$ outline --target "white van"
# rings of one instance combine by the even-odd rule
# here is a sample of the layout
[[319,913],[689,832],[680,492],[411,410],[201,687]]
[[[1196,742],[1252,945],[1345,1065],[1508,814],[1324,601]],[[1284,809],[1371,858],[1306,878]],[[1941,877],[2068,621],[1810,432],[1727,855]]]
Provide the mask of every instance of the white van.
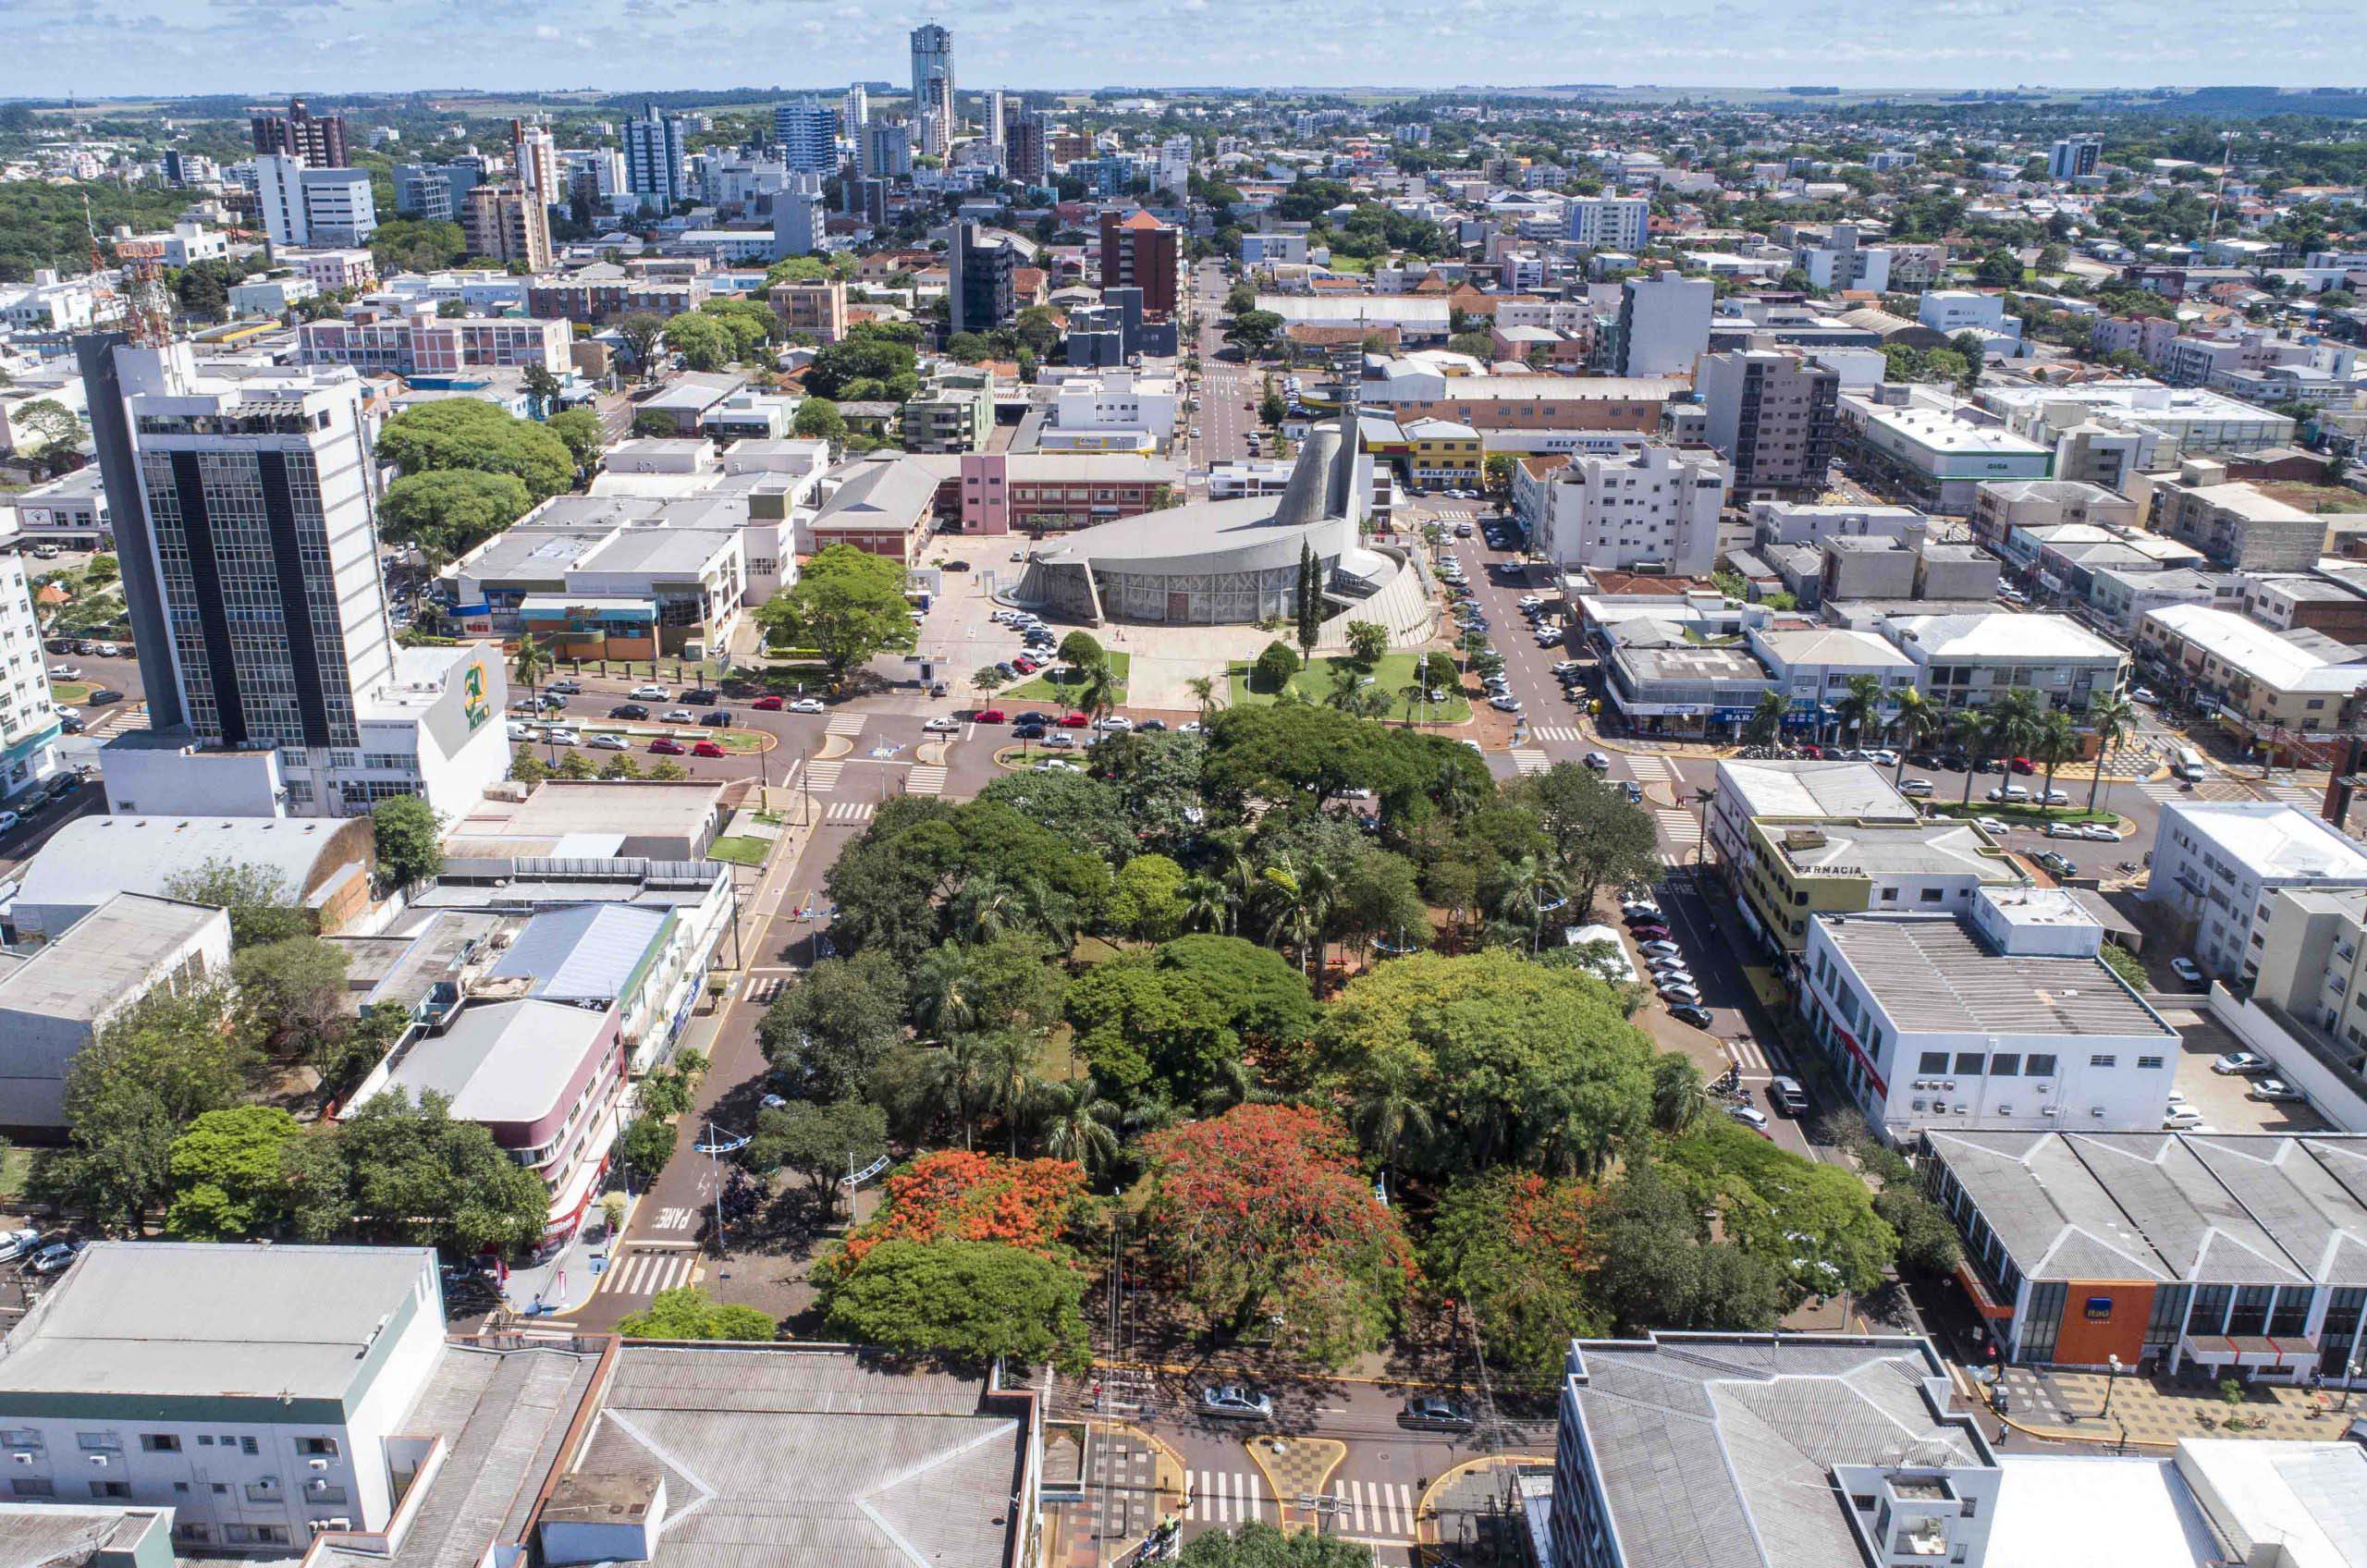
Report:
[[2189,782],[2201,782],[2208,775],[2208,769],[2201,753],[2190,746],[2181,746],[2174,754],[2172,771],[2175,776]]

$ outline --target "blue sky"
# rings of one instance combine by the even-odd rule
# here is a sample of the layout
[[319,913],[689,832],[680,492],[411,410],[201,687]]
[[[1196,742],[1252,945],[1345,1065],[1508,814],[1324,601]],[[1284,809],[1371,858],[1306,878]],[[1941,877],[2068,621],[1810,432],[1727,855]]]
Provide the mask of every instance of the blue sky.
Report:
[[1705,0],[1375,0],[1346,6],[1281,6],[1240,0],[1037,0],[1024,6],[969,0],[907,14],[837,0],[4,0],[18,45],[0,66],[0,93],[95,95],[486,88],[624,90],[807,84],[906,77],[905,31],[932,17],[953,29],[963,87],[1210,83],[1412,86],[1566,81],[1919,88],[2349,83],[2367,79],[2367,31],[2327,25],[2328,12],[2290,0],[2229,0],[2218,6],[2120,0],[1834,0],[1735,7]]

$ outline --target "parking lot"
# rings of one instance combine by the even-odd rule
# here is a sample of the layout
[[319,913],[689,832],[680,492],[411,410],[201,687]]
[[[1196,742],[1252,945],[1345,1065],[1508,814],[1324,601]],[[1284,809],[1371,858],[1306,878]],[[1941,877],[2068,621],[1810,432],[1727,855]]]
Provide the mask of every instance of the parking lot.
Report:
[[2212,1063],[2223,1055],[2244,1049],[2241,1042],[2210,1016],[2172,1011],[2167,1016],[2182,1035],[2183,1047],[2176,1072],[2176,1087],[2201,1118],[2201,1125],[2190,1131],[2295,1133],[2331,1131],[2331,1123],[2306,1102],[2275,1102],[2251,1097],[2258,1085],[2274,1075],[2273,1072],[2252,1075],[2223,1074],[2213,1071]]

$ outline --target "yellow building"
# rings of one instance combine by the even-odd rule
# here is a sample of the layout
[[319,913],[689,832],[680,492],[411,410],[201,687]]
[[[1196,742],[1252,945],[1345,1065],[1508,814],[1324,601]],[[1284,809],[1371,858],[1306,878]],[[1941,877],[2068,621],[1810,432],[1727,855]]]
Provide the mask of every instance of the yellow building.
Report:
[[1899,912],[1960,913],[1969,909],[1976,889],[2019,882],[2023,876],[2007,855],[1973,824],[1952,818],[1907,823],[1830,818],[1757,818],[1750,821],[1744,862],[1738,868],[1746,920],[1771,946],[1792,957],[1804,950],[1809,924],[1818,914]]
[[1408,477],[1417,485],[1475,486],[1480,483],[1484,469],[1483,439],[1474,428],[1444,419],[1418,419],[1402,426],[1408,443]]

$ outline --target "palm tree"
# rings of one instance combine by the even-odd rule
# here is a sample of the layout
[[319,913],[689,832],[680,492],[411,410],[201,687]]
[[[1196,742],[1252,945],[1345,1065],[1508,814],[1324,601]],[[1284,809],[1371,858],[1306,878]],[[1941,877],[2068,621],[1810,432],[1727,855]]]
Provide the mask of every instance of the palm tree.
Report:
[[1427,1139],[1434,1129],[1430,1109],[1411,1080],[1411,1074],[1402,1067],[1381,1069],[1366,1078],[1349,1111],[1349,1126],[1365,1145],[1380,1157],[1384,1175],[1392,1174],[1401,1147],[1407,1139]]
[[1214,707],[1216,682],[1210,676],[1197,676],[1187,680],[1186,685],[1196,704],[1199,722],[1205,727],[1211,717]]
[[1090,1175],[1098,1175],[1117,1155],[1121,1144],[1111,1123],[1119,1114],[1117,1105],[1102,1096],[1097,1084],[1089,1075],[1066,1083],[1039,1084],[1036,1087],[1035,1110],[1044,1152],[1051,1158],[1073,1160],[1084,1167]]
[[1883,694],[1882,681],[1876,676],[1861,674],[1847,679],[1846,693],[1834,703],[1836,723],[1843,731],[1850,733],[1858,748],[1866,745],[1866,729],[1877,721]]
[[1431,800],[1441,815],[1451,818],[1458,818],[1478,808],[1483,802],[1481,787],[1466,769],[1450,762],[1441,764],[1430,794]]
[[1114,704],[1116,680],[1108,664],[1095,664],[1087,668],[1083,691],[1079,699],[1080,706],[1092,717],[1098,718]]
[[555,667],[555,661],[548,648],[539,637],[530,633],[521,636],[513,662],[513,677],[528,688],[530,697],[535,694],[540,682],[549,676]]
[[1968,805],[1971,788],[1989,746],[1994,741],[1996,732],[1993,718],[1988,710],[1969,707],[1956,714],[1950,723],[1949,732],[1952,742],[1965,753],[1967,763],[1963,803]]
[[2060,709],[2049,711],[2040,722],[2033,755],[2044,766],[2044,791],[2042,796],[2042,802],[2053,794],[2055,774],[2060,765],[2077,756],[2081,749],[2080,736],[2069,715]]
[[1497,900],[1493,913],[1506,921],[1532,925],[1532,955],[1540,944],[1543,914],[1566,900],[1566,885],[1559,869],[1534,854],[1526,854],[1510,869],[1508,884]]
[[1783,694],[1772,690],[1761,693],[1749,717],[1744,722],[1742,739],[1750,745],[1774,745],[1780,737],[1783,722],[1788,712],[1788,702]]
[[984,1042],[976,1035],[963,1034],[949,1037],[940,1051],[935,1085],[940,1108],[951,1113],[960,1126],[964,1150],[970,1150],[987,1064]]
[[1942,715],[1917,687],[1908,686],[1899,690],[1893,698],[1895,709],[1892,724],[1899,738],[1901,747],[1894,780],[1902,778],[1907,753],[1919,746],[1942,727]]
[[979,1077],[985,1108],[1001,1116],[1007,1128],[1007,1153],[1015,1158],[1020,1123],[1039,1083],[1032,1070],[1038,1059],[1034,1039],[1008,1030],[987,1037],[983,1043]]
[[2090,811],[2097,811],[2099,793],[2104,783],[2104,764],[2115,755],[2135,729],[2138,718],[2137,708],[2126,699],[2116,695],[2092,702],[2088,713],[2089,722],[2099,741],[2096,772],[2091,783]]
[[914,970],[911,1011],[925,1038],[940,1038],[967,1030],[975,1023],[975,1008],[966,987],[967,954],[959,944],[950,943],[936,947],[923,956]]
[[1182,890],[1184,923],[1187,929],[1220,934],[1231,934],[1235,901],[1231,891],[1220,877],[1205,875],[1195,875],[1187,879]]
[[2010,688],[1991,705],[1993,741],[2001,755],[2025,755],[2034,749],[2044,722],[2036,694],[2026,687]]
[[1009,929],[1021,911],[1018,890],[988,873],[975,874],[965,880],[952,899],[951,923],[958,938],[975,942],[990,941]]

